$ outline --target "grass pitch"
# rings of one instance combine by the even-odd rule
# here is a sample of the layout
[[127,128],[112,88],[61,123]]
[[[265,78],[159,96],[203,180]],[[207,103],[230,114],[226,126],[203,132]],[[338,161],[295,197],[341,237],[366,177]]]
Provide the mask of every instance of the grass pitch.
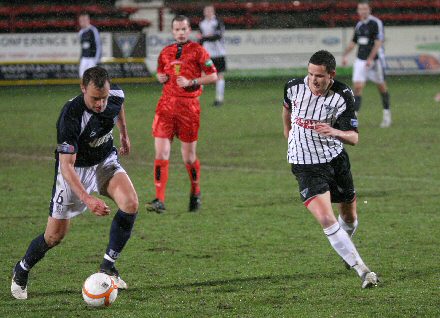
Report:
[[301,204],[295,180],[286,161],[286,142],[282,135],[281,108],[285,78],[227,81],[225,106],[212,108],[213,87],[207,87],[201,99],[203,110],[198,152],[202,165],[203,211],[196,214],[188,213],[189,180],[181,159],[178,139],[173,145],[167,196],[167,213],[163,215],[147,213],[144,206],[154,195],[152,168],[154,155],[151,125],[160,90],[160,85],[125,85],[128,125],[133,154],[121,160],[134,183],[140,198],[140,210],[133,234],[118,263],[118,267],[130,290],[120,292],[117,301],[109,308],[97,311],[87,308],[80,295],[84,279],[97,270],[106,247],[111,217],[99,218],[88,212],[74,219],[70,232],[61,245],[50,251],[31,273],[28,301],[13,301],[9,291],[12,266],[24,253],[30,241],[44,230],[53,180],[56,119],[64,102],[80,92],[77,86],[27,87],[5,88],[0,89],[0,125],[2,132],[0,143],[0,317],[343,317],[440,317],[439,230],[438,200],[440,184],[438,130],[440,119],[440,105],[432,101],[438,89],[438,77],[391,77],[389,81],[394,125],[388,129],[379,129],[382,113],[379,95],[371,83],[366,87],[360,118],[360,144],[355,147],[347,146],[357,190],[360,226],[354,240],[363,259],[382,279],[382,285],[370,290],[361,290],[360,281],[354,271],[347,271],[323,234],[318,224]]

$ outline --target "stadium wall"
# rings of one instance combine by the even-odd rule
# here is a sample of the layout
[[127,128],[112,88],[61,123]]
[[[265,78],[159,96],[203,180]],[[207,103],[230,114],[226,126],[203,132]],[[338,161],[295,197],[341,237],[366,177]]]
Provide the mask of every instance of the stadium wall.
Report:
[[[339,62],[345,47],[352,37],[353,28],[310,29],[234,30],[227,31],[225,38],[228,53],[227,57],[228,69],[253,74],[258,70],[269,71],[274,70],[286,70],[305,66],[311,54],[320,49],[326,49],[332,52]],[[77,72],[80,47],[76,33],[48,33],[46,34],[0,34],[0,85],[27,84],[77,83]],[[152,80],[149,70],[156,70],[157,58],[161,49],[174,41],[170,33],[152,32],[145,34],[105,33],[101,33],[103,44],[103,66],[110,71],[112,76],[122,82],[143,82]],[[387,74],[425,74],[440,73],[440,37],[436,26],[412,26],[410,27],[386,27],[385,42]],[[196,39],[195,31],[192,38]],[[352,54],[351,59],[356,55]]]

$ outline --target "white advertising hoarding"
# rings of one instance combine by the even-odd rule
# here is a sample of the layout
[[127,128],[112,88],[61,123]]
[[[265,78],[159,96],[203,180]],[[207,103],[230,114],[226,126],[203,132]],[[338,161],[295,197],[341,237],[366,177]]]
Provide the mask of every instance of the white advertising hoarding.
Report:
[[[35,61],[46,62],[78,61],[80,56],[80,43],[77,33],[38,33],[10,34],[0,34],[0,62],[17,62],[15,61],[31,62]],[[111,33],[104,32],[100,33],[103,46],[103,57],[112,57],[112,41]]]

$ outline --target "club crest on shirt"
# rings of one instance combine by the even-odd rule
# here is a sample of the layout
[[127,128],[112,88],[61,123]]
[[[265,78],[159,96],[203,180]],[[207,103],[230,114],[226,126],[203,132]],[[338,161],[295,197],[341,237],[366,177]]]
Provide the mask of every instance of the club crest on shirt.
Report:
[[178,75],[180,74],[181,64],[174,64],[174,72],[177,76]]
[[358,126],[358,120],[356,119],[351,119],[351,126],[357,128]]

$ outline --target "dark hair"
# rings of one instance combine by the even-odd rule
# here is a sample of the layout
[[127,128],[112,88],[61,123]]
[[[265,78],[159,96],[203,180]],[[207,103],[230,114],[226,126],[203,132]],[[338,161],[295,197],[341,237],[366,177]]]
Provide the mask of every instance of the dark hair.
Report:
[[320,65],[326,66],[325,67],[327,72],[329,73],[336,70],[336,61],[334,56],[329,52],[325,50],[321,50],[319,51],[318,51],[312,55],[309,61],[309,64]]
[[190,25],[190,19],[186,16],[182,15],[178,15],[174,17],[171,24],[172,26],[175,21],[181,22],[186,21],[187,21],[187,23],[190,27],[191,23]]
[[369,1],[367,0],[361,0],[357,3],[360,4],[364,4],[369,5]]
[[104,87],[107,82],[110,83],[110,79],[108,73],[104,68],[97,66],[96,66],[86,70],[83,75],[82,82],[82,83],[86,88],[90,82],[92,82],[96,88],[100,89]]

